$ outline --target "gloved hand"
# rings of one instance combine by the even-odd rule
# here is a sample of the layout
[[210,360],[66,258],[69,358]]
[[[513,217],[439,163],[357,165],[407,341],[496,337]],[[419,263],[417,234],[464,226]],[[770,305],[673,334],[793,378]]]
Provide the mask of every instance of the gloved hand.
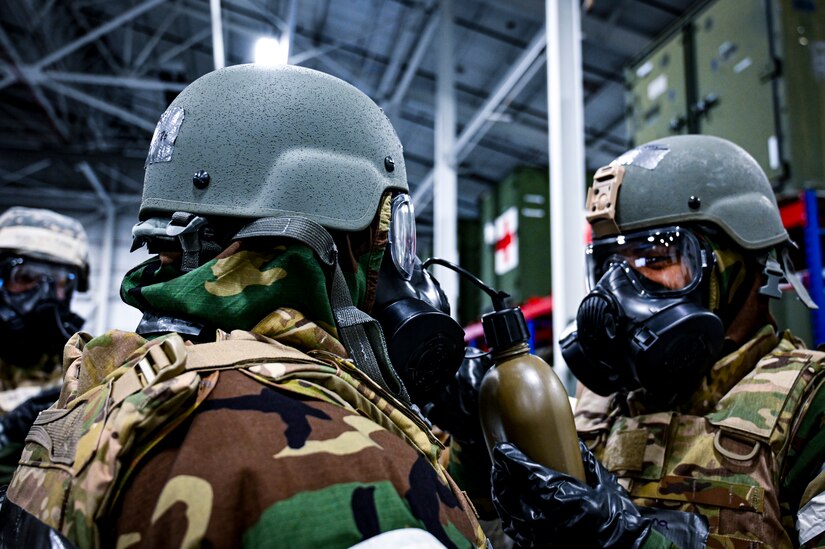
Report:
[[550,469],[532,461],[512,443],[497,444],[493,454],[492,495],[494,504],[502,520],[504,531],[524,547],[541,547],[554,546],[638,548],[651,536],[663,537],[681,548],[705,547],[708,531],[707,523],[703,517],[689,513],[649,508],[637,508],[614,476],[601,465],[585,444],[579,441],[587,479],[585,484],[566,474]]
[[463,445],[471,445],[477,443],[484,443],[479,414],[479,392],[482,379],[493,363],[489,354],[468,346],[465,350],[465,358],[454,377],[434,399],[431,403],[425,405],[423,412],[430,421],[448,433]]
[[60,393],[60,387],[50,387],[38,393],[21,404],[0,419],[0,449],[12,443],[23,443],[34,421],[40,412],[48,408],[58,400]]

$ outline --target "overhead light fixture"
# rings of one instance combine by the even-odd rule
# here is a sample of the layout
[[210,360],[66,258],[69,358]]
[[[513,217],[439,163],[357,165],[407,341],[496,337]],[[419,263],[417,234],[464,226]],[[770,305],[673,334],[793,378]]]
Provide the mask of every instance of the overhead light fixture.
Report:
[[288,63],[288,49],[281,44],[281,41],[273,37],[261,37],[256,41],[254,49],[254,62],[259,64],[276,65],[283,65]]

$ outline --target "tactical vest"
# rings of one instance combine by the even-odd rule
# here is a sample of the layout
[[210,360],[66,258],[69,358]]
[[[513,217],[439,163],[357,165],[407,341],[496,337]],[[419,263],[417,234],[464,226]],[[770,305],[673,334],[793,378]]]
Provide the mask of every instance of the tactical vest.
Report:
[[784,459],[801,415],[814,395],[825,370],[825,353],[802,349],[788,333],[777,346],[759,360],[753,369],[722,397],[710,413],[702,416],[663,412],[626,417],[610,411],[610,400],[586,391],[577,409],[577,429],[602,463],[619,478],[637,505],[672,509],[701,514],[708,518],[710,531],[707,547],[742,548],[792,547],[793,522],[782,516],[779,498],[780,479],[784,471]]
[[[57,405],[41,413],[28,435],[23,456],[8,491],[8,498],[83,547],[99,547],[102,540],[97,526],[111,512],[123,487],[149,450],[193,413],[215,386],[221,370],[236,369],[263,384],[357,411],[411,444],[428,459],[440,478],[450,487],[473,524],[477,524],[473,507],[437,461],[443,446],[419,417],[343,358],[321,351],[303,352],[270,339],[243,331],[219,332],[218,342],[187,346],[177,333],[146,342],[134,334],[115,331],[85,343],[77,340],[76,358],[67,369],[63,392]],[[475,545],[485,547],[484,535],[477,525]]]

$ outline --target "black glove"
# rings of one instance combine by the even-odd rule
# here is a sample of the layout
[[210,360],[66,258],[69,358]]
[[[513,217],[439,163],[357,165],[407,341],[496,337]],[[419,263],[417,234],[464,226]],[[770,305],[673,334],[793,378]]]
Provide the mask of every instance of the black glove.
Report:
[[23,443],[34,421],[40,412],[48,408],[58,400],[60,393],[60,387],[51,387],[44,390],[22,403],[0,419],[0,449],[12,443]]
[[8,549],[24,547],[34,549],[73,549],[75,546],[59,532],[44,523],[6,498],[5,487],[0,490],[0,549]]
[[637,508],[614,476],[601,465],[585,444],[579,441],[587,479],[587,485],[566,474],[550,469],[532,461],[514,445],[506,443],[496,445],[493,455],[493,502],[502,520],[504,531],[524,547],[598,547],[639,548],[654,529],[683,549],[705,546],[708,530],[705,518],[695,514],[649,508]]
[[479,415],[479,392],[482,379],[493,363],[490,355],[472,347],[466,347],[465,358],[454,377],[434,399],[424,407],[424,414],[431,422],[447,432],[463,446],[484,442]]

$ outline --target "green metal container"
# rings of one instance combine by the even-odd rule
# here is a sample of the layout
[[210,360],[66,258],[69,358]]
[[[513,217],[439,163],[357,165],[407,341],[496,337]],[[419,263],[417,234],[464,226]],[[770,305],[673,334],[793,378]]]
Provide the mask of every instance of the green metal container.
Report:
[[820,3],[773,0],[716,0],[703,3],[667,31],[643,56],[631,63],[626,71],[628,122],[632,139],[636,145],[677,133],[698,133],[723,137],[743,146],[762,166],[779,194],[794,194],[804,188],[825,188],[825,155],[821,154],[825,141],[825,9]]
[[678,32],[662,43],[660,47],[647,57],[628,68],[625,73],[628,88],[629,122],[636,143],[643,143],[666,136],[687,133],[688,129],[688,89],[686,79],[684,33]]
[[[479,276],[491,286],[509,293],[514,304],[521,304],[530,298],[549,295],[551,282],[550,259],[549,178],[547,171],[533,168],[520,167],[481,200],[481,233],[483,237]],[[482,300],[480,314],[489,310],[488,300]]]

